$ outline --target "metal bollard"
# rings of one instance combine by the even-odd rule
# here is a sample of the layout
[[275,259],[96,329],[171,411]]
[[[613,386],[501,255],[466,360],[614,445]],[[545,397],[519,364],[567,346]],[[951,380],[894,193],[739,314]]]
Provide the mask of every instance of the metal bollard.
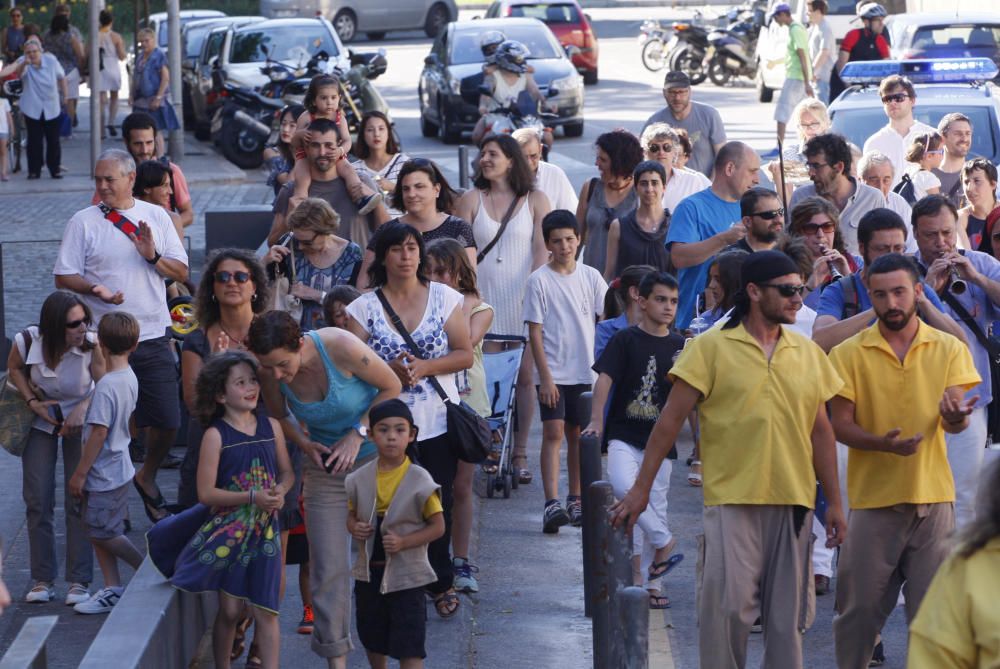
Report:
[[[600,440],[596,438],[587,436],[582,438],[580,444],[580,468],[581,490],[586,492],[592,482],[601,479],[601,463]],[[591,505],[585,494],[582,503],[583,516],[582,537],[582,544],[584,579],[585,613],[586,617],[592,617],[591,598],[593,587],[590,576],[591,533],[587,519],[590,513]],[[578,406],[578,415],[582,417],[589,416],[592,396],[590,392],[580,395]]]
[[469,164],[468,146],[463,145],[458,148],[458,164],[459,184],[462,189],[470,189]]
[[605,481],[596,481],[585,489],[585,509],[589,506],[592,511],[585,519],[585,527],[589,531],[591,539],[590,548],[589,573],[591,585],[590,608],[592,616],[593,659],[595,669],[604,669],[610,666],[610,632],[609,567],[604,560],[604,547],[607,543],[611,528],[608,523],[606,513],[614,499],[611,484]]
[[649,593],[641,587],[631,586],[623,589],[617,595],[619,615],[618,622],[618,635],[623,641],[623,654],[620,662],[616,666],[625,669],[648,669],[649,659]]
[[608,565],[609,583],[608,597],[609,603],[608,618],[610,622],[610,666],[616,668],[624,666],[625,650],[624,632],[621,628],[621,601],[618,594],[632,585],[631,548],[631,538],[624,528],[614,529],[607,523],[607,508],[601,513],[608,527],[607,541],[604,547],[606,561]]

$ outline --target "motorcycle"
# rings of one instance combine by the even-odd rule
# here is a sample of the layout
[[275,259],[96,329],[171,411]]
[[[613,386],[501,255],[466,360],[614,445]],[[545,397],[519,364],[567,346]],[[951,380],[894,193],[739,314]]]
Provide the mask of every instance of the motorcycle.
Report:
[[280,99],[273,99],[254,90],[225,83],[223,89],[226,102],[216,110],[212,123],[212,135],[217,138],[223,154],[228,160],[242,169],[257,169],[263,162],[263,151],[272,133],[272,121],[286,104]]
[[652,72],[657,72],[667,65],[667,56],[676,45],[676,37],[668,37],[668,30],[658,21],[649,19],[644,21],[640,28],[639,39],[641,51],[641,59],[645,67]]
[[756,45],[760,30],[764,22],[764,8],[759,1],[751,7],[744,7],[735,18],[738,20],[725,29],[713,31],[709,36],[709,48],[706,54],[708,76],[716,86],[724,86],[734,77],[741,76],[753,79],[757,75]]
[[689,76],[692,85],[700,84],[706,79],[707,75],[705,64],[705,56],[709,45],[708,40],[709,31],[706,27],[692,23],[675,22],[672,27],[674,34],[671,44],[675,44],[668,56],[668,66],[671,71],[680,71],[685,73]]

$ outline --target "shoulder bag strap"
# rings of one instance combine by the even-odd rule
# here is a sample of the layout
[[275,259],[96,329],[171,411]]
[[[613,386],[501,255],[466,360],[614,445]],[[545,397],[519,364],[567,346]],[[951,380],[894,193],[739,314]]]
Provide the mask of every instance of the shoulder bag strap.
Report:
[[138,233],[138,227],[126,217],[119,212],[111,208],[103,202],[99,202],[98,206],[104,215],[105,218],[124,234],[131,239],[133,235]]
[[594,195],[595,189],[600,183],[599,178],[595,177],[590,180],[586,202],[588,205]]
[[952,309],[963,323],[968,327],[975,337],[977,341],[989,354],[993,362],[998,362],[996,359],[998,356],[986,335],[972,316],[951,292],[945,291],[941,297]]
[[491,251],[498,242],[505,231],[508,224],[521,197],[516,197],[512,200],[511,204],[501,220],[499,228],[496,234],[492,239],[477,256],[477,264],[482,263],[487,254]]
[[[423,359],[424,358],[410,334],[380,288],[374,291],[382,306],[386,314],[398,332],[410,348],[414,356]],[[446,403],[450,402],[450,399],[434,375],[426,377],[442,400]]]
[[30,334],[29,330],[26,328],[19,333],[21,334],[25,349],[24,354],[24,362],[27,367],[27,358],[32,346],[33,339]]

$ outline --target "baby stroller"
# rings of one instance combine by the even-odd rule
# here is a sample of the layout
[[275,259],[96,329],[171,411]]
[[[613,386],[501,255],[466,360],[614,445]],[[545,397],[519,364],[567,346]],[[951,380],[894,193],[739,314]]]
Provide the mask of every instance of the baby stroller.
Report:
[[509,498],[511,489],[518,486],[517,473],[512,465],[513,431],[512,419],[516,396],[516,385],[523,352],[526,345],[526,338],[521,336],[487,334],[484,339],[483,362],[491,410],[491,414],[488,418],[495,440],[499,447],[499,453],[497,457],[488,461],[486,488],[487,496],[492,499],[497,491],[503,491],[503,498]]

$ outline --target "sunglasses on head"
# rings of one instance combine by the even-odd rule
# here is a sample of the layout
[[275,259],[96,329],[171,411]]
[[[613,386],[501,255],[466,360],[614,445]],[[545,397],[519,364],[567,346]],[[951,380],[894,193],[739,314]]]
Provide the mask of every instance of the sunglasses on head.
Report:
[[818,231],[822,230],[822,232],[827,233],[834,232],[836,228],[835,224],[831,222],[820,224],[806,223],[801,226],[801,232],[805,235],[815,235]]
[[801,296],[808,290],[807,286],[803,284],[798,285],[790,284],[778,284],[762,283],[758,286],[772,288],[777,290],[782,297],[790,298],[797,294]]
[[779,208],[772,210],[759,212],[755,212],[751,215],[754,216],[759,217],[765,220],[773,220],[779,216],[783,216],[785,212],[784,208]]
[[223,284],[229,283],[234,277],[237,283],[242,284],[246,283],[251,279],[249,272],[243,271],[230,272],[228,271],[217,271],[214,276],[215,282]]
[[89,325],[90,320],[86,318],[69,321],[66,322],[66,329],[75,329],[85,324]]
[[648,146],[648,153],[658,153],[661,151],[665,153],[669,153],[673,151],[673,145],[664,143],[665,144],[651,143]]
[[881,99],[884,104],[888,104],[892,102],[901,103],[906,100],[911,96],[905,93],[897,93],[884,96]]

